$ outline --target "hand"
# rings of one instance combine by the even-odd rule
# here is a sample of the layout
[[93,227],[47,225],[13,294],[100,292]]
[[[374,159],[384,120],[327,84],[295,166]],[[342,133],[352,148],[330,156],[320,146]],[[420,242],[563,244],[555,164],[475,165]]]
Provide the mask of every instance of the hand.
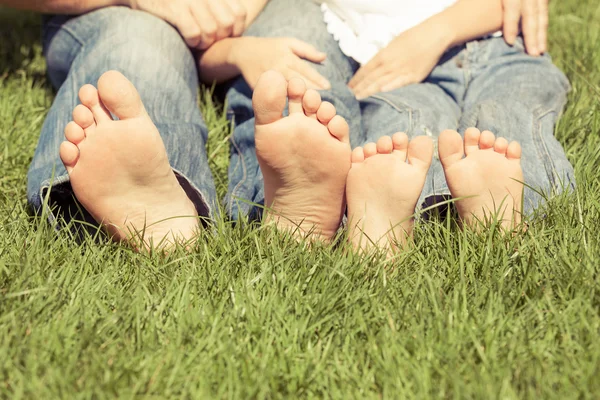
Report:
[[398,35],[387,47],[383,49],[372,59],[358,70],[348,84],[349,88],[353,91],[357,99],[363,99],[377,93],[390,91],[410,84],[422,82],[431,72],[449,45],[449,39],[451,35],[447,34],[441,25],[424,23]]
[[503,31],[504,39],[508,44],[513,45],[519,32],[519,22],[520,20],[525,44],[526,51],[533,56],[537,56],[547,51],[548,6],[548,0],[503,0],[503,9],[504,14]]
[[276,70],[283,74],[286,79],[298,77],[306,81],[307,87],[320,90],[331,88],[329,81],[321,75],[305,60],[317,63],[323,62],[327,55],[319,51],[309,44],[294,38],[267,38],[245,37],[241,40],[236,39],[237,43],[231,54],[231,63],[235,64],[249,85],[253,90],[261,74],[268,70]]
[[240,36],[245,29],[246,11],[240,0],[128,0],[131,8],[148,12],[172,24],[180,33],[189,47],[203,50],[209,47],[215,42],[224,38]]

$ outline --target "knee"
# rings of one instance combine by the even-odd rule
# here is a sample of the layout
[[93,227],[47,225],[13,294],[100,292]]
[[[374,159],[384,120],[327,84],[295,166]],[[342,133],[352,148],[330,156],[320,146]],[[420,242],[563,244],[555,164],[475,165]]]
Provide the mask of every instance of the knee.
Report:
[[98,39],[113,47],[115,51],[123,52],[124,51],[139,54],[151,48],[153,52],[166,59],[175,60],[182,56],[189,56],[190,52],[183,39],[175,28],[162,19],[148,13],[123,7],[109,7],[98,11],[99,25]]

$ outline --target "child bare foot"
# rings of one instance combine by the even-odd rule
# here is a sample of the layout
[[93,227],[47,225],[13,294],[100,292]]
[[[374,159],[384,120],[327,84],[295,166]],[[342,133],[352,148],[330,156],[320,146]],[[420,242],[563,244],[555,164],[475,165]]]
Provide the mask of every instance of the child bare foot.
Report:
[[431,163],[433,151],[433,144],[430,138],[423,136],[414,138],[410,143],[405,133],[395,133],[393,137],[385,136],[379,139],[377,144],[373,143],[354,149],[352,156],[352,166],[347,179],[348,220],[350,225],[350,238],[355,248],[366,250],[374,245],[387,248],[391,251],[396,249],[396,244],[403,246],[412,232],[415,207],[424,185],[427,172]]
[[[79,95],[82,104],[73,110],[73,121],[66,126],[65,133],[66,141],[61,144],[60,156],[68,172],[73,190],[78,200],[115,240],[129,242],[136,247],[146,247],[171,244],[176,240],[191,238],[198,226],[196,209],[179,184],[170,166],[161,136],[148,115],[134,86],[120,73],[111,70],[100,78],[97,89],[91,85],[82,86]],[[140,236],[143,231],[144,244],[140,244]],[[109,111],[118,117],[117,121],[113,120]]]
[[453,197],[458,199],[456,205],[460,218],[464,223],[473,226],[476,220],[483,221],[492,217],[502,221],[502,226],[510,230],[521,221],[521,203],[523,187],[523,173],[520,165],[521,151],[520,145],[514,141],[509,144],[505,138],[496,138],[494,134],[488,131],[481,132],[475,128],[470,128],[465,131],[464,141],[456,131],[449,130],[442,132],[439,138],[439,155],[442,163],[449,188]]
[[[279,229],[291,231],[300,237],[305,237],[310,234],[311,238],[326,241],[330,240],[339,228],[345,209],[345,191],[346,179],[350,165],[351,150],[349,144],[349,129],[345,120],[337,114],[331,103],[322,102],[317,91],[307,90],[303,79],[291,79],[288,83],[281,74],[274,71],[268,71],[261,76],[254,91],[253,102],[255,117],[255,140],[258,159],[264,177],[265,195],[265,222],[274,222]],[[289,117],[282,117],[287,98],[289,102]]]

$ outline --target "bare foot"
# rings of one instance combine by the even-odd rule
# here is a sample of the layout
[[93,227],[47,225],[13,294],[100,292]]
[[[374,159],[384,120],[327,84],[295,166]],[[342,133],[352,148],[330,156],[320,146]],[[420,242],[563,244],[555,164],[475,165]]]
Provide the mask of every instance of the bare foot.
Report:
[[[78,200],[115,240],[129,242],[136,247],[162,247],[175,241],[191,238],[198,226],[197,211],[183,190],[170,166],[161,136],[146,112],[136,89],[121,73],[111,71],[104,74],[98,82],[98,90],[91,85],[82,86],[79,95],[82,104],[73,110],[73,121],[68,124],[65,130],[66,141],[61,144],[60,155],[69,175],[73,190]],[[113,120],[109,111],[118,117],[117,121]],[[144,244],[140,242],[142,233]]]
[[[345,120],[337,114],[332,103],[322,102],[318,92],[307,89],[302,79],[291,79],[288,83],[280,73],[269,70],[260,77],[253,95],[253,106],[256,120],[255,133],[256,150],[265,185],[265,222],[274,222],[279,229],[291,231],[300,237],[306,237],[309,233],[311,238],[328,241],[336,234],[345,211],[345,191],[346,179],[350,166],[349,128]],[[289,102],[289,117],[282,117],[287,98]]]
[[397,249],[397,245],[403,246],[412,232],[416,203],[422,191],[433,154],[433,143],[430,138],[423,136],[416,137],[410,143],[405,133],[396,133],[393,137],[385,136],[379,139],[377,144],[373,143],[354,149],[352,156],[352,166],[347,179],[348,218],[350,226],[350,238],[355,248],[366,250],[374,246],[386,247],[391,251]]
[[509,144],[505,138],[496,138],[492,132],[487,131],[481,132],[475,128],[468,128],[465,133],[464,141],[456,131],[449,130],[442,132],[439,138],[439,155],[444,169],[447,182],[453,198],[457,198],[456,206],[461,220],[468,225],[475,226],[476,221],[484,221],[491,218],[497,218],[505,228],[512,229],[516,224],[520,223],[523,186],[523,173],[520,165],[521,151],[520,145],[514,141]]

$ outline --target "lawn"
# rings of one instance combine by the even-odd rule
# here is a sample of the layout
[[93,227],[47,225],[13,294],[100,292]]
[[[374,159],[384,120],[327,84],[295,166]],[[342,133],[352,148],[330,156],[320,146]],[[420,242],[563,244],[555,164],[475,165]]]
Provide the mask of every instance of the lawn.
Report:
[[[79,242],[66,231],[56,234],[44,220],[30,216],[25,199],[26,173],[45,116],[54,96],[47,78],[39,38],[40,22],[34,14],[0,11],[0,398],[278,398],[301,397],[369,398],[600,398],[600,162],[600,3],[596,0],[560,0],[551,2],[550,49],[556,63],[565,71],[573,85],[567,108],[555,132],[576,169],[577,190],[554,198],[529,221],[529,231],[509,238],[492,228],[480,234],[461,230],[447,220],[417,225],[415,246],[397,257],[390,266],[377,256],[362,259],[349,252],[346,245],[309,247],[275,235],[270,229],[218,220],[215,232],[203,232],[193,252],[176,251],[166,256],[139,254],[105,240],[89,237]],[[209,152],[221,195],[226,185],[229,128],[220,109],[205,96],[201,103],[210,127]]]

